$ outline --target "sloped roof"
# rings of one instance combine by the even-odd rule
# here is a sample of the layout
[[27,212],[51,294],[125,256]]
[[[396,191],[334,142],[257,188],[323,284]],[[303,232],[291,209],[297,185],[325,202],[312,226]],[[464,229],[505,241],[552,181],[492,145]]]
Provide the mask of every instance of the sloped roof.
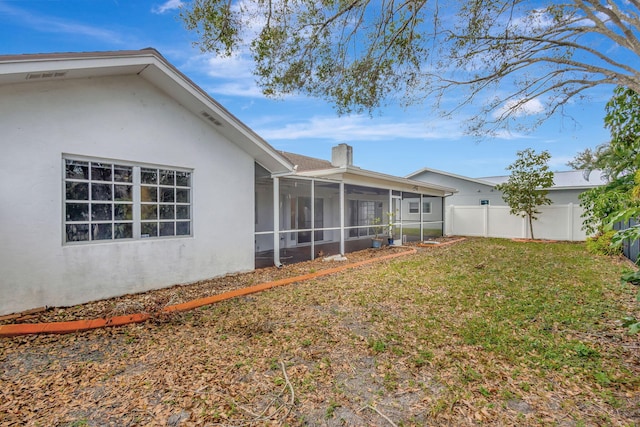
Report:
[[[571,171],[566,171],[554,172],[554,185],[548,190],[584,189],[596,187],[607,183],[600,170],[594,170],[590,172],[589,176],[586,178],[583,170],[573,170]],[[504,176],[498,176],[478,178],[480,180],[489,182],[495,185],[508,181],[509,175]]]
[[[566,171],[554,172],[554,185],[549,190],[587,189],[606,184],[606,180],[603,176],[601,170],[593,170],[586,179],[582,170]],[[487,177],[473,178],[431,168],[423,168],[407,175],[406,178],[412,178],[426,172],[450,177],[485,185],[494,186],[506,182],[510,175],[491,176]]]
[[310,177],[340,180],[347,184],[371,186],[377,186],[396,190],[421,193],[436,196],[443,196],[457,192],[457,190],[453,188],[417,181],[373,171],[367,170],[354,166],[336,167],[332,165],[330,161],[288,152],[281,152],[289,161],[295,165],[296,175]]
[[241,148],[272,173],[285,173],[293,171],[293,165],[264,140],[212,98],[201,88],[171,64],[153,47],[140,50],[93,52],[10,55],[0,56],[0,85],[19,84],[26,84],[30,82],[106,76],[137,75],[154,85],[184,107],[207,122],[217,131]]
[[290,161],[293,165],[297,166],[296,170],[299,172],[309,171],[314,170],[329,169],[333,167],[330,161],[325,160],[307,156],[283,151],[280,151],[280,155],[281,154]]
[[432,173],[459,179],[467,181],[473,182],[484,185],[493,186],[498,183],[494,183],[483,178],[472,178],[432,168],[425,167],[411,173],[405,176],[405,178],[410,179],[421,174],[426,173]]

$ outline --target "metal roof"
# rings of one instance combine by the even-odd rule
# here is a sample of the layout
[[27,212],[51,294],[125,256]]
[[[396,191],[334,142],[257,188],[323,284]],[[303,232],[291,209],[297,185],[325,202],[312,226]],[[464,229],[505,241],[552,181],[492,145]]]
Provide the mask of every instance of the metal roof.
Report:
[[[585,174],[583,170],[573,170],[571,171],[566,171],[554,172],[554,185],[548,189],[550,190],[573,189],[583,189],[592,188],[608,183],[600,170],[593,170],[585,179]],[[507,181],[510,176],[506,175],[504,176],[498,176],[478,178],[480,180],[496,185]]]
[[[554,185],[548,190],[577,189],[585,189],[599,186],[608,183],[600,170],[594,170],[590,172],[589,176],[585,179],[585,171],[581,170],[573,170],[571,171],[564,171],[554,172]],[[472,178],[440,170],[426,167],[406,175],[406,178],[412,178],[421,174],[428,173],[437,174],[480,184],[492,186],[506,182],[510,175],[491,176],[487,177]]]

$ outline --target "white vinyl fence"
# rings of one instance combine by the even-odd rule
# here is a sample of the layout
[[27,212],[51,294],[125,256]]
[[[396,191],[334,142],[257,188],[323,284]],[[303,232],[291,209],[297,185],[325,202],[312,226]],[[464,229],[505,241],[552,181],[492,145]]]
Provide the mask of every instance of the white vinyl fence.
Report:
[[[450,235],[491,237],[510,238],[530,238],[529,227],[527,218],[509,214],[509,206],[455,206],[451,205],[447,207],[445,221],[445,234]],[[545,239],[571,241],[584,241],[587,236],[582,227],[583,222],[581,216],[583,209],[578,205],[570,204],[545,206],[538,209],[541,213],[533,224],[534,234],[535,239]]]

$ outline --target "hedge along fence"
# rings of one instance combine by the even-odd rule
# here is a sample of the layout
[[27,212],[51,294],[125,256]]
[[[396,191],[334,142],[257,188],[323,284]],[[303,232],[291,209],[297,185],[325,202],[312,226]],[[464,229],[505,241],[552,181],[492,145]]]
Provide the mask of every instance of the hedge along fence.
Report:
[[[445,221],[446,234],[451,235],[510,238],[531,238],[527,219],[519,216],[510,214],[508,206],[458,206],[452,205],[447,207]],[[571,204],[544,206],[538,209],[541,213],[533,225],[535,239],[543,239],[573,241],[586,241],[587,234],[582,229],[583,221],[581,217],[583,210],[579,205]]]

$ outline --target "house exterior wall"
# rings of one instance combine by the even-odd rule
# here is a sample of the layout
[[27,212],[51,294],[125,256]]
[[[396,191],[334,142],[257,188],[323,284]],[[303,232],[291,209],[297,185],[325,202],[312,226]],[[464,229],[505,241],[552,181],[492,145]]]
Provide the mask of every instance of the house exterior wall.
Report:
[[505,206],[506,204],[502,198],[502,193],[496,190],[491,186],[466,180],[427,171],[411,177],[411,179],[449,187],[457,189],[458,192],[445,198],[445,206],[453,205],[476,206],[480,205],[481,200],[489,200],[490,206]]
[[568,204],[570,203],[577,204],[581,203],[580,202],[578,195],[587,190],[583,189],[564,189],[562,190],[552,190],[548,192],[547,197],[551,200],[553,205],[560,204]]
[[[502,197],[502,192],[495,189],[492,186],[428,171],[424,171],[410,179],[456,188],[459,191],[453,195],[446,198],[446,206],[479,206],[481,200],[489,200],[489,206],[508,206]],[[555,189],[549,191],[547,195],[553,204],[579,204],[579,194],[585,191],[585,189]]]
[[[0,164],[0,231],[3,243],[0,247],[0,315],[41,306],[65,306],[219,276],[226,273],[253,270],[254,160],[237,146],[217,133],[213,127],[188,111],[146,81],[136,76],[123,76],[49,82],[32,82],[0,87],[0,128],[2,132]],[[192,173],[192,236],[70,244],[64,243],[64,211],[63,154],[86,156],[91,158],[190,169]]]
[[[443,219],[442,197],[429,197],[425,196],[422,200],[431,204],[431,213],[422,213],[422,222],[435,222],[442,221]],[[402,202],[402,221],[413,223],[420,222],[421,214],[419,213],[410,213],[410,202],[419,201],[419,197],[411,199],[404,199]]]

